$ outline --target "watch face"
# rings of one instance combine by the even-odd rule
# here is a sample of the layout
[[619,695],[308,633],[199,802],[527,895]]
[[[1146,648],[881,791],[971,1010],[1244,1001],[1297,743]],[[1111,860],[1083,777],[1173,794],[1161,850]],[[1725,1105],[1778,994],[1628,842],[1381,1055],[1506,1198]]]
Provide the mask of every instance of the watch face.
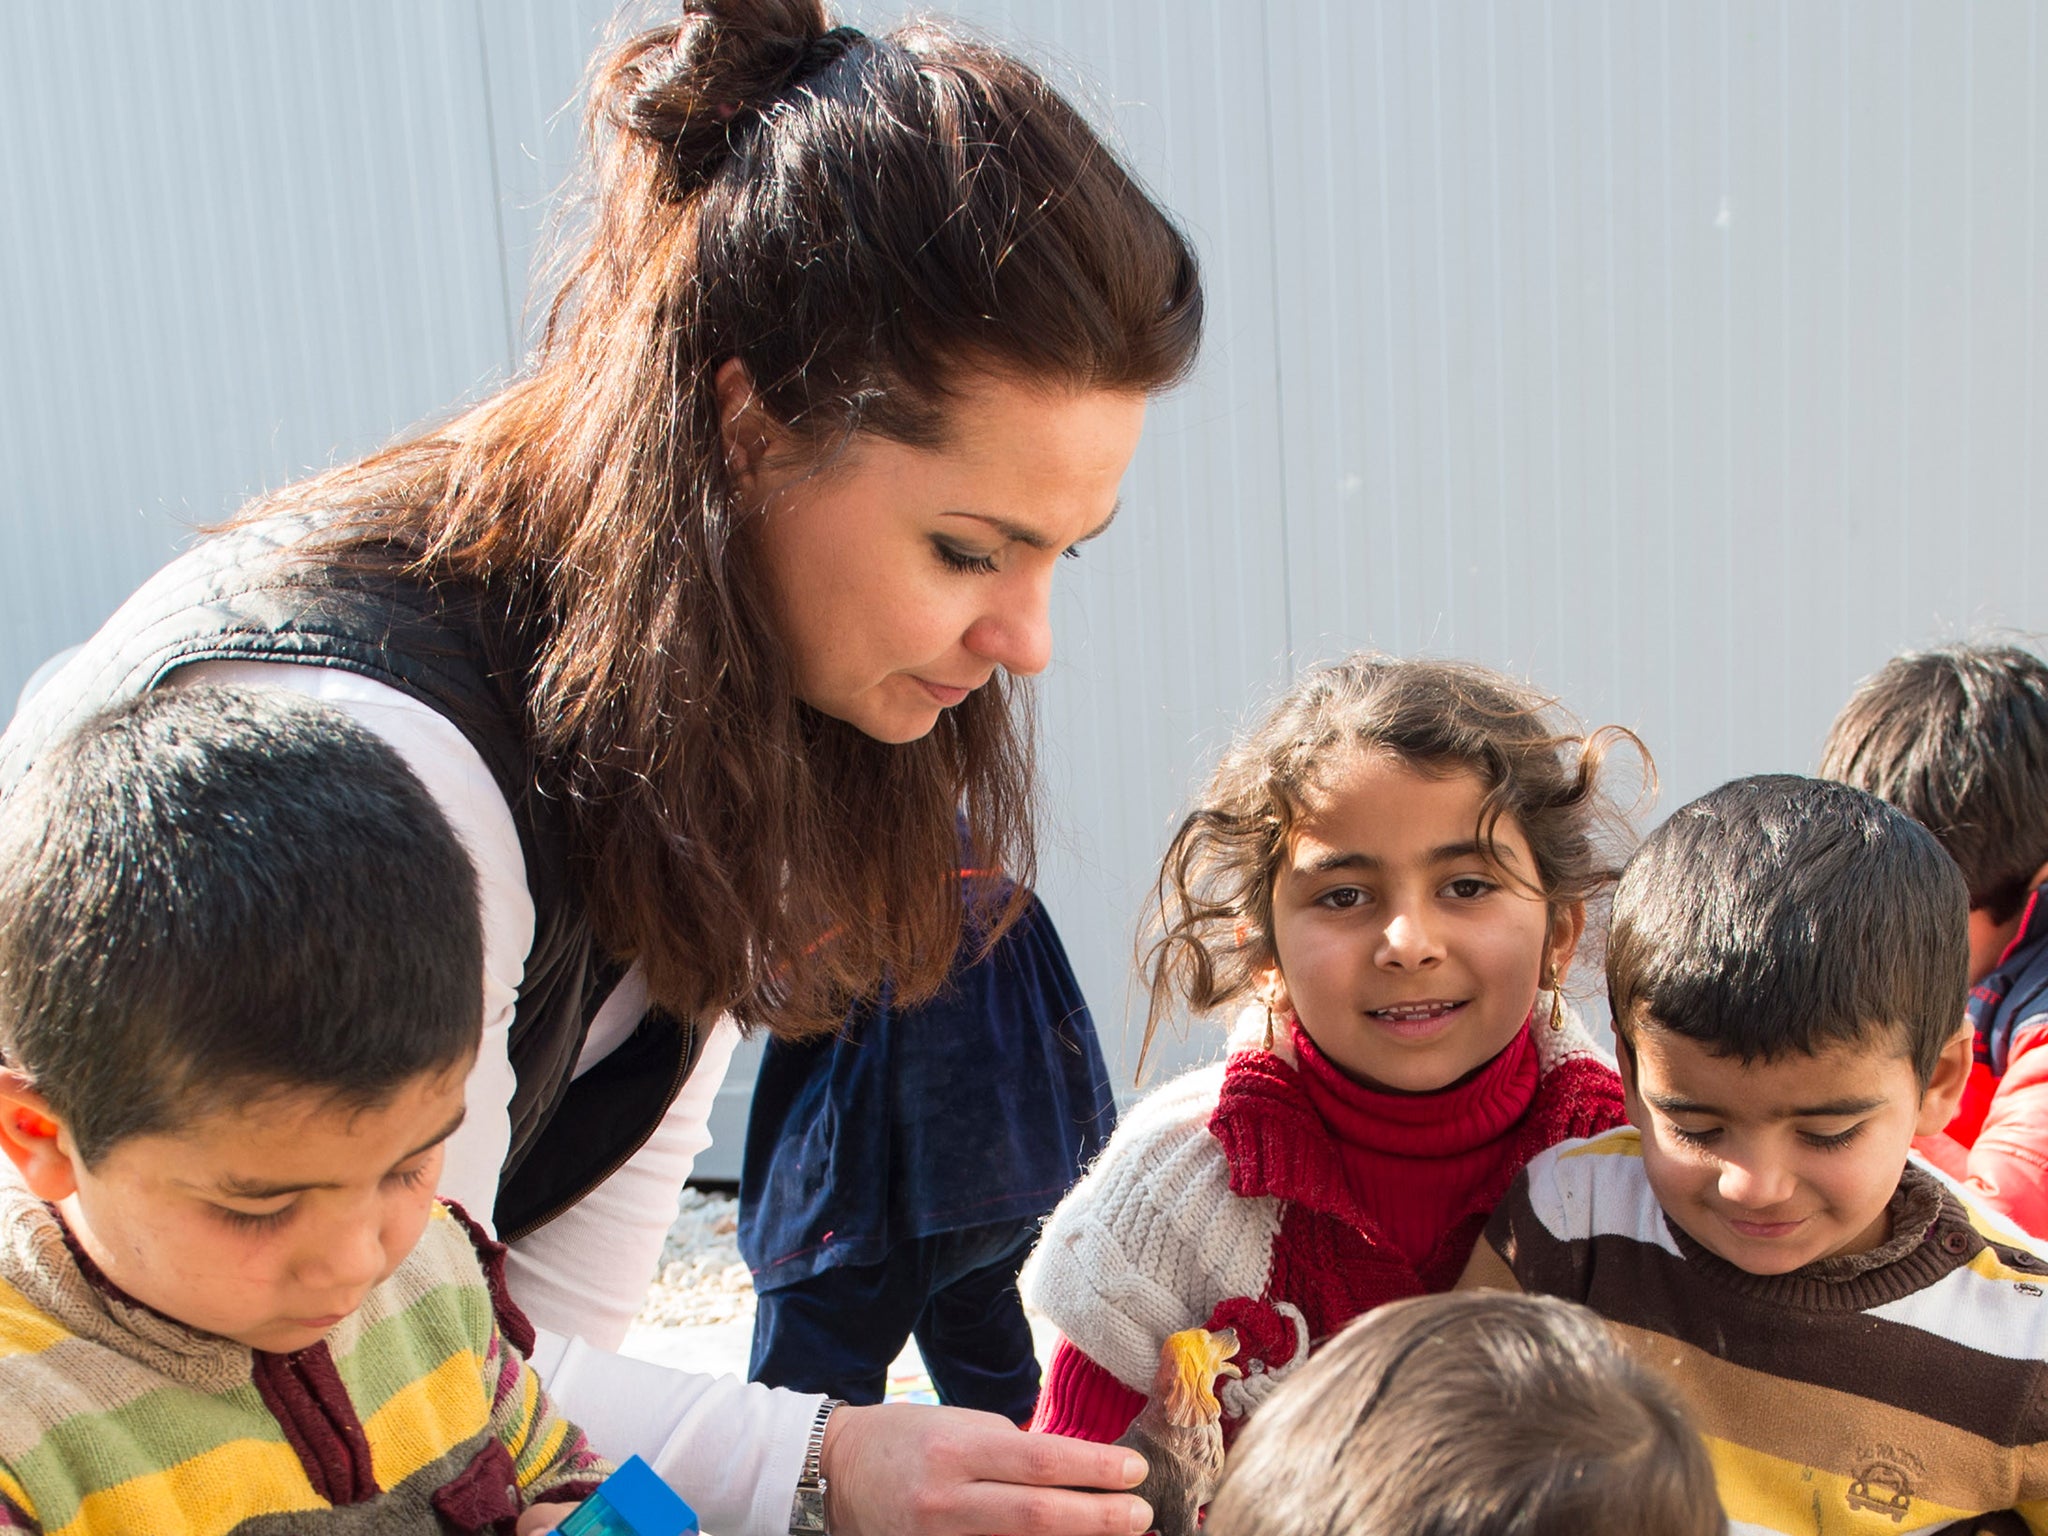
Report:
[[824,1513],[824,1489],[799,1485],[793,1500],[789,1530],[792,1536],[821,1536],[825,1532]]

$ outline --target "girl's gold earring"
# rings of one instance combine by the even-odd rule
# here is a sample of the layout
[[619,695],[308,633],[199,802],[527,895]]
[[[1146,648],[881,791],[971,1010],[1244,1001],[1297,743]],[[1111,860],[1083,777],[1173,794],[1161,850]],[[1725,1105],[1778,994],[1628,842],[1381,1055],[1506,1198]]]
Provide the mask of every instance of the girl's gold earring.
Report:
[[1552,994],[1549,1026],[1552,1031],[1561,1031],[1564,1023],[1561,987],[1561,980],[1556,962],[1552,959],[1549,969],[1548,986]]
[[1274,1044],[1275,1020],[1271,1004],[1265,1004],[1265,1029],[1264,1048],[1266,1052],[1271,1053]]

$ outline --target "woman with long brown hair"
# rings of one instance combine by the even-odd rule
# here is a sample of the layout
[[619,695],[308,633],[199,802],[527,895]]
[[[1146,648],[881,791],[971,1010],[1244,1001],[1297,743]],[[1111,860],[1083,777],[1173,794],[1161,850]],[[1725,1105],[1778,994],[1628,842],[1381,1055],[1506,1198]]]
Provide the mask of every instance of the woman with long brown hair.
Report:
[[485,1038],[442,1186],[510,1242],[509,1289],[543,1329],[535,1358],[568,1411],[614,1454],[643,1449],[727,1535],[809,1529],[820,1504],[834,1531],[1125,1531],[1141,1506],[1128,1496],[1068,1491],[1131,1486],[1122,1452],[1025,1437],[992,1417],[937,1409],[860,1408],[663,1372],[605,1355],[638,1305],[738,1027],[795,1035],[828,1027],[888,978],[900,1000],[929,996],[945,978],[961,934],[960,823],[979,863],[1031,884],[1033,775],[1026,677],[1047,664],[1053,569],[1109,523],[1149,396],[1186,372],[1198,341],[1202,296],[1189,246],[1064,99],[1002,51],[926,24],[875,36],[829,26],[819,0],[687,0],[680,19],[623,40],[593,74],[591,208],[529,370],[455,419],[262,502],[147,583],[22,713],[0,752],[4,785],[71,721],[117,696],[204,679],[300,689],[355,713],[406,755],[477,858],[486,931]]

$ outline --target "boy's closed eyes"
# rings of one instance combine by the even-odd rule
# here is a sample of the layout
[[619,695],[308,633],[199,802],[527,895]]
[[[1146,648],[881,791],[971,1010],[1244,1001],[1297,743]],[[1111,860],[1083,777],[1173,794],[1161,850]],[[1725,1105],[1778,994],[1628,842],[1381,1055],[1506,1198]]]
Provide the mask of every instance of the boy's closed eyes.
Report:
[[[78,1155],[68,1129],[48,1120],[49,1134],[30,1137],[13,1125],[22,1174],[33,1193],[59,1207],[75,1241],[115,1286],[170,1318],[256,1349],[287,1354],[315,1343],[360,1304],[410,1253],[429,1219],[445,1141],[462,1119],[467,1059],[402,1084],[378,1104],[358,1108],[323,1090],[283,1087],[237,1106],[200,1115],[178,1131],[124,1138],[90,1166]],[[12,1075],[0,1071],[0,1101],[40,1105]]]
[[1904,1051],[1884,1048],[1887,1031],[1875,1027],[1864,1042],[1829,1042],[1816,1052],[1789,1051],[1774,1059],[1745,1062],[1667,1030],[1639,1024],[1619,1056],[1629,1117],[1641,1131],[1644,1173],[1667,1217],[1706,1249],[1751,1274],[1783,1274],[1820,1259],[1864,1253],[1890,1237],[1888,1209],[1913,1137],[1950,1119],[1969,1068],[1969,1036],[1958,1033],[1923,1091]]

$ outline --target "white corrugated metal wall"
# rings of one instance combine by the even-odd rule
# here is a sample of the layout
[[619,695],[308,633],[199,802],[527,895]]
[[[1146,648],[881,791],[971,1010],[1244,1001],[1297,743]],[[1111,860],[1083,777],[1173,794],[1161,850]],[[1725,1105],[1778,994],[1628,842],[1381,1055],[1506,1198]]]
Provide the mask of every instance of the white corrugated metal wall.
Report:
[[[1044,885],[1123,1072],[1131,921],[1176,807],[1233,725],[1298,664],[1357,645],[1462,654],[1531,675],[1589,716],[1634,724],[1659,754],[1669,806],[1738,771],[1807,766],[1845,689],[1895,649],[1971,626],[2048,627],[2030,530],[2044,503],[2033,446],[2048,420],[2040,381],[2043,23],[2028,0],[1326,0],[970,0],[954,9],[1038,58],[1087,99],[1202,246],[1214,317],[1200,377],[1155,411],[1116,531],[1067,572],[1044,714],[1055,811]],[[255,490],[359,450],[504,376],[517,356],[528,261],[576,135],[575,84],[610,8],[539,0],[268,4],[268,0],[77,0],[0,8],[0,694],[9,697],[41,656],[81,637],[185,535]],[[883,24],[895,8],[862,0],[852,18]]]

